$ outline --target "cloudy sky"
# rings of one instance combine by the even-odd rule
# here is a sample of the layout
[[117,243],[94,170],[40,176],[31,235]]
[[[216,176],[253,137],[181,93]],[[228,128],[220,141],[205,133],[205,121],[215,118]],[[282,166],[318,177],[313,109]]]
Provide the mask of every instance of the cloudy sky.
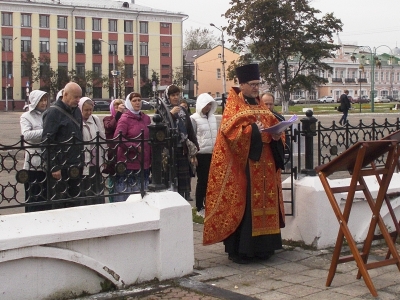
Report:
[[[400,47],[400,0],[382,0],[378,1],[368,0],[311,0],[311,6],[320,10],[324,13],[333,12],[336,17],[342,20],[343,24],[343,32],[339,33],[341,39],[343,43],[351,43],[359,45],[366,45],[372,47],[377,47],[381,45],[386,45],[392,48],[397,46]],[[196,28],[200,27],[213,29],[209,24],[213,23],[219,27],[227,25],[225,18],[220,16],[231,6],[229,4],[230,0],[202,0],[198,1],[190,0],[135,0],[135,3],[145,6],[176,12],[181,12],[190,16],[184,23],[184,29]],[[220,35],[219,31],[214,28],[214,33],[216,36]],[[382,47],[383,53],[388,48]]]

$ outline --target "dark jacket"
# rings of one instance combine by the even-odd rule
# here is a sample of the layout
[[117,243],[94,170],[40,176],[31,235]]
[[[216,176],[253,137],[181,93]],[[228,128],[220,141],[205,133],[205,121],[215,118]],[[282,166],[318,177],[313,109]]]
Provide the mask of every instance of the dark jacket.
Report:
[[[50,151],[44,150],[44,160],[52,173],[61,169],[68,169],[71,165],[82,166],[84,155],[82,154],[83,148],[82,143],[83,139],[82,130],[82,115],[80,109],[77,107],[72,109],[59,99],[53,105],[60,107],[65,113],[62,112],[51,106],[43,115],[43,127],[42,140],[55,145],[50,147]],[[73,134],[76,138],[75,143],[78,143],[75,145],[62,145],[61,143],[66,141],[72,138]],[[48,161],[48,152],[50,152],[50,164]],[[75,123],[67,114],[76,120]]]
[[340,102],[341,110],[343,111],[347,111],[351,108],[351,104],[350,101],[345,93],[343,94],[342,94],[340,98]]

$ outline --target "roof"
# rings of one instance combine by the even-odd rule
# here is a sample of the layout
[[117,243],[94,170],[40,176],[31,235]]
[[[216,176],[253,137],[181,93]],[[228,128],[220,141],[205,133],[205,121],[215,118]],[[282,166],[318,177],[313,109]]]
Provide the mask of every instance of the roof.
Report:
[[135,1],[124,0],[126,1],[116,0],[23,0],[3,1],[0,0],[0,5],[3,2],[12,2],[12,4],[22,3],[27,4],[40,4],[62,6],[70,6],[86,8],[103,9],[124,9],[128,11],[135,12],[141,12],[161,14],[169,14],[180,15],[183,17],[188,16],[180,12],[174,12],[148,7],[133,3],[131,3]]
[[192,63],[196,60],[195,59],[199,57],[205,53],[211,50],[212,49],[200,49],[196,50],[184,50],[183,53],[184,58],[187,63]]

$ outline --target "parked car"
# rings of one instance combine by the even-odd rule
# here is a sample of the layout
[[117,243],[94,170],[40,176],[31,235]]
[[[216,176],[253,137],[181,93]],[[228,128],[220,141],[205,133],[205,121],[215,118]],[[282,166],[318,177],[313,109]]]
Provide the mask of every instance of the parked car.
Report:
[[155,107],[151,105],[148,101],[142,100],[142,105],[141,110],[153,110],[154,108]]
[[299,98],[291,100],[293,103],[294,104],[304,104],[306,101],[305,97],[299,97]]
[[335,101],[333,97],[331,96],[325,96],[319,99],[318,100],[319,103],[334,103]]
[[392,96],[386,96],[386,98],[388,98],[391,102],[394,101],[398,101]]
[[379,96],[378,96],[374,98],[374,103],[389,103],[390,101],[391,100],[385,97]]
[[359,97],[355,97],[352,99],[352,103],[354,104],[359,103],[369,103],[370,101],[370,99],[366,96],[361,96],[361,98]]
[[95,101],[94,102],[94,109],[92,110],[97,111],[109,111],[110,109],[110,102],[107,101],[97,100]]
[[214,98],[217,103],[218,106],[222,106],[222,97],[218,97]]
[[196,100],[192,99],[183,99],[186,100],[189,107],[195,107],[196,105]]

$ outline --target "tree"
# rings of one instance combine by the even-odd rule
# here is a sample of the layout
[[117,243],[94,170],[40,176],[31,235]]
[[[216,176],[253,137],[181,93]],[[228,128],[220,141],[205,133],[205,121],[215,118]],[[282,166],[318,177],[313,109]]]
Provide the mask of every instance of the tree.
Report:
[[189,84],[193,76],[193,72],[191,68],[187,63],[184,57],[183,59],[183,68],[181,67],[176,67],[174,73],[173,71],[171,75],[172,81],[175,84],[183,90],[183,88],[189,81]]
[[[119,72],[119,75],[115,77],[116,82],[117,98],[124,99],[125,97],[125,92],[128,78],[132,78],[131,77],[126,75],[130,74],[126,68],[124,60],[120,60],[118,61],[117,62],[116,68]],[[114,77],[112,76],[104,76],[102,77],[103,87],[107,89],[108,91],[113,90],[114,81]],[[130,76],[134,77],[135,73],[132,69],[132,75]]]
[[283,100],[283,111],[287,113],[287,107],[291,93],[296,89],[301,88],[312,90],[314,86],[328,82],[325,78],[321,77],[320,73],[324,71],[332,72],[332,68],[328,64],[324,63],[323,59],[334,57],[333,51],[340,46],[332,44],[332,37],[334,33],[342,30],[342,22],[330,13],[318,18],[320,11],[309,6],[310,0],[251,0],[247,1],[231,0],[232,7],[224,14],[228,20],[227,33],[233,37],[230,41],[237,52],[247,50],[248,54],[241,61],[259,61],[261,76],[268,84],[272,90],[277,90]]
[[145,83],[141,86],[140,91],[142,97],[151,97],[154,95],[153,88],[153,82],[155,82],[156,86],[158,86],[160,81],[160,77],[158,73],[153,70],[152,69],[152,74],[151,79],[147,78],[148,79],[142,78],[142,82],[144,82]]
[[22,73],[27,76],[31,86],[40,79],[39,74],[39,69],[38,60],[37,60],[32,52],[25,52],[21,53],[21,59]]
[[190,30],[185,30],[184,50],[190,50],[209,49],[213,48],[218,44],[218,40],[213,34],[213,32],[208,29],[204,28],[204,29],[199,28],[193,29],[192,26]]
[[53,100],[52,95],[55,98],[59,90],[63,88],[71,79],[68,71],[65,67],[60,67],[55,71],[51,66],[49,57],[45,57],[40,60],[40,70],[38,75],[41,83],[41,90],[47,91],[49,94],[49,98]]

